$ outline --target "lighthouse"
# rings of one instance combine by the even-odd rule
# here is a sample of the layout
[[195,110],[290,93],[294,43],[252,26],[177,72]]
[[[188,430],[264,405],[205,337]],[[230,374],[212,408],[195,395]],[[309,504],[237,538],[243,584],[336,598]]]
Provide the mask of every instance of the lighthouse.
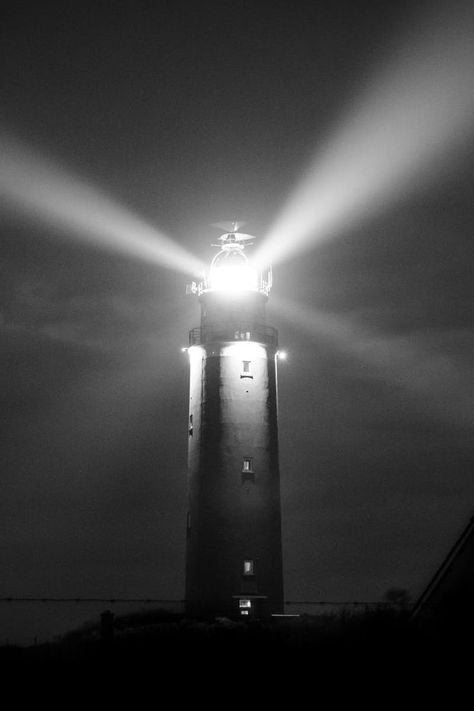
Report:
[[188,291],[198,295],[201,311],[200,326],[191,330],[189,336],[190,385],[188,431],[188,506],[186,536],[186,613],[197,617],[266,618],[283,612],[283,588],[277,392],[278,331],[266,323],[265,310],[272,279],[271,269],[260,270],[252,266],[245,251],[253,238],[235,229],[221,236],[207,276],[200,284],[193,283]]

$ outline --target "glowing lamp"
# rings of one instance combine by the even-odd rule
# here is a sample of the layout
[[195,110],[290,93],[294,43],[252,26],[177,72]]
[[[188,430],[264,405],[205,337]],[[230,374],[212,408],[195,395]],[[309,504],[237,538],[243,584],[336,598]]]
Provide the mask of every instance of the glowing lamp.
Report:
[[246,260],[239,263],[232,262],[228,265],[227,261],[212,265],[209,277],[209,283],[210,289],[227,292],[235,292],[249,290],[257,290],[257,272],[250,266]]
[[208,288],[214,291],[220,291],[230,293],[252,290],[253,291],[257,290],[258,286],[258,279],[257,272],[250,264],[247,257],[244,253],[244,246],[235,234],[223,235],[224,238],[221,251],[215,256],[211,264],[208,282]]
[[210,291],[225,295],[236,295],[248,292],[258,292],[268,296],[272,285],[272,274],[270,266],[263,268],[250,261],[244,251],[245,246],[251,243],[253,236],[236,232],[223,234],[219,239],[220,244],[212,246],[220,246],[220,251],[215,256],[211,263],[208,275],[199,283],[193,282],[186,287],[186,294],[202,294]]

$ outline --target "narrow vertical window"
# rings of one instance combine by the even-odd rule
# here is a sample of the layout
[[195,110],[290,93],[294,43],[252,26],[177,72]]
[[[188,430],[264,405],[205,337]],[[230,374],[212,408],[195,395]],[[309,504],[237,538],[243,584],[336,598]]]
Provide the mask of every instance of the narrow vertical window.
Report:
[[189,416],[189,435],[192,436],[193,434],[193,416],[191,413]]
[[250,457],[244,457],[243,460],[242,468],[242,472],[251,472],[253,471],[252,464],[252,458]]
[[254,574],[254,561],[252,560],[245,560],[243,566],[243,574],[246,576],[253,576]]
[[241,370],[241,378],[253,378],[253,376],[251,373],[251,361],[245,360],[242,361]]

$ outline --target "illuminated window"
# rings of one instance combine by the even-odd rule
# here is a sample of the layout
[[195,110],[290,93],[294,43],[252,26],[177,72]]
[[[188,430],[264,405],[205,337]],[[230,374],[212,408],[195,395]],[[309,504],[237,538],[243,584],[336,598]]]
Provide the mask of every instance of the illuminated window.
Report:
[[254,574],[254,561],[252,560],[245,560],[243,566],[243,574],[247,576],[253,576]]
[[252,466],[252,458],[250,457],[244,457],[243,460],[242,468],[242,472],[251,472],[253,471]]
[[245,340],[250,341],[251,339],[251,332],[249,331],[244,331],[236,330],[234,333],[234,339],[237,340]]
[[242,360],[241,374],[241,378],[253,378],[252,374],[251,373],[251,361],[245,360],[243,362]]
[[239,602],[239,608],[242,609],[250,609],[252,605],[251,600],[247,599],[240,599]]

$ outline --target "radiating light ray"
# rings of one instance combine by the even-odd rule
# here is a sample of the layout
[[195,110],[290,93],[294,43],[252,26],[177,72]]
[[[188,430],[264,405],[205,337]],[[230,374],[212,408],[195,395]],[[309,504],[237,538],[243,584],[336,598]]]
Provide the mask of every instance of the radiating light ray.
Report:
[[423,408],[424,414],[451,425],[474,428],[474,393],[471,386],[472,374],[465,371],[445,353],[435,352],[420,344],[416,335],[410,334],[399,336],[376,333],[367,329],[356,321],[308,308],[299,303],[273,296],[272,305],[278,310],[278,314],[290,324],[295,325],[315,341],[333,345],[340,351],[365,363],[370,367],[369,374],[402,389],[416,401],[416,405]]
[[391,203],[418,189],[425,189],[456,157],[474,131],[474,4],[454,1],[442,8],[434,18],[413,18],[423,25],[419,31],[415,29],[401,41],[380,70],[367,83],[353,109],[319,148],[310,167],[276,220],[257,253],[257,261],[275,263],[293,254],[309,249],[322,240],[381,211]]
[[5,207],[20,209],[31,216],[62,230],[65,234],[90,243],[94,246],[121,252],[140,259],[191,275],[201,274],[205,268],[202,262],[178,244],[112,199],[73,174],[49,161],[11,137],[0,134],[0,197]]

